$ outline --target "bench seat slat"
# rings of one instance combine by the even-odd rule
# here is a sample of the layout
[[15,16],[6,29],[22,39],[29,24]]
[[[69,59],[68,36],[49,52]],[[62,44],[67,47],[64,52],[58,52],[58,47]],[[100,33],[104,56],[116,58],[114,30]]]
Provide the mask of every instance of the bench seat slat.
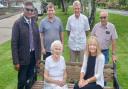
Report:
[[[74,82],[78,81],[80,76],[80,72],[82,64],[83,63],[78,63],[74,62],[76,63],[66,63],[67,77],[67,81],[69,89],[73,89],[74,85]],[[109,82],[113,82],[113,73],[114,75],[113,69],[113,65],[111,64],[105,64],[104,71],[104,75],[105,81]],[[36,81],[33,86],[32,89],[42,89],[44,82],[42,81]],[[43,74],[44,70],[44,64],[42,64],[42,66],[40,70],[40,73],[38,74]],[[112,87],[106,87],[103,89],[115,89]]]
[[[36,81],[32,88],[33,89],[42,89],[44,84],[44,82],[42,81]],[[74,85],[75,84],[68,84],[68,88],[71,89],[73,89]],[[115,88],[109,87],[104,87],[104,89],[113,89]]]

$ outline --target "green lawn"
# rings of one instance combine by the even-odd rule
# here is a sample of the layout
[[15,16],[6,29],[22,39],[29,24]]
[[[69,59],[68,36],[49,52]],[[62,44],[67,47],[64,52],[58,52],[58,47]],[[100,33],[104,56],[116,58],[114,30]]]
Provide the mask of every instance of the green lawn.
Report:
[[[119,37],[119,39],[117,41],[117,54],[118,58],[117,65],[118,78],[121,86],[122,88],[123,89],[127,89],[128,85],[127,83],[128,77],[128,70],[127,72],[128,65],[124,63],[128,63],[128,48],[126,47],[128,43],[128,31],[127,29],[128,17],[119,15],[112,14],[111,13],[109,18],[112,23],[116,26]],[[10,45],[10,41],[9,41],[1,45],[0,46],[0,89],[16,89],[17,79],[17,73],[13,68],[11,57]],[[64,43],[65,41],[64,50],[64,56],[67,61],[69,60],[69,53],[67,45],[67,36],[66,31],[64,35],[65,40]],[[64,25],[64,29],[66,24],[67,18],[68,16],[72,14],[70,13],[69,13],[66,15],[64,15],[59,9],[57,12],[57,17],[58,15],[61,19]],[[98,21],[98,14],[96,17],[96,21]],[[70,10],[69,12],[71,12]]]

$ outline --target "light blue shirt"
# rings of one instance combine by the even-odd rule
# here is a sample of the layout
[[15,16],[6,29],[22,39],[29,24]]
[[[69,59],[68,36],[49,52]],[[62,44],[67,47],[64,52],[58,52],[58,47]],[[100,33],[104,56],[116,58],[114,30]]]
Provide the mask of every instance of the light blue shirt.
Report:
[[66,29],[68,31],[70,31],[70,33],[68,41],[68,45],[71,50],[78,51],[84,50],[86,46],[86,31],[90,30],[90,28],[89,24],[88,19],[85,15],[81,14],[80,14],[79,18],[76,18],[74,13],[73,15],[69,17],[67,22]]
[[40,33],[43,33],[44,35],[43,41],[44,43],[44,47],[46,51],[47,52],[51,52],[51,48],[50,50],[51,46],[51,43],[56,40],[61,40],[60,35],[62,31],[63,33],[63,26],[61,20],[57,17],[55,16],[53,19],[53,20],[51,23],[48,19],[48,17],[45,17],[40,23],[39,29]]

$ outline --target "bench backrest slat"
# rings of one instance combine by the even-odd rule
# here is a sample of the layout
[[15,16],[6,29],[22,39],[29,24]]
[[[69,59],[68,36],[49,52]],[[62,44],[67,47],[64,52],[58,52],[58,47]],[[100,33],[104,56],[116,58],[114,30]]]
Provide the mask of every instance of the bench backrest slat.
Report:
[[[82,64],[83,63],[66,63],[67,68],[66,66],[67,74],[67,81],[70,82],[78,81],[80,76],[80,72]],[[104,77],[107,82],[113,81],[113,66],[110,64],[105,64],[104,71]]]

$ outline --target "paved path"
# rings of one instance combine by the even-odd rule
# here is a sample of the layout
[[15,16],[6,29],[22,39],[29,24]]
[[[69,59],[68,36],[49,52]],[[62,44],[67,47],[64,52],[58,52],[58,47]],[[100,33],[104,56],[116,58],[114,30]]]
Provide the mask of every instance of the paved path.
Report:
[[128,16],[128,11],[121,10],[109,9],[98,9],[100,8],[96,9],[99,11],[104,10],[108,11],[109,13],[118,14],[125,16]]
[[11,36],[12,28],[13,24],[17,18],[18,18],[22,15],[19,14],[17,15],[15,15],[4,19],[0,20],[0,44],[1,44],[9,40],[10,40]]

